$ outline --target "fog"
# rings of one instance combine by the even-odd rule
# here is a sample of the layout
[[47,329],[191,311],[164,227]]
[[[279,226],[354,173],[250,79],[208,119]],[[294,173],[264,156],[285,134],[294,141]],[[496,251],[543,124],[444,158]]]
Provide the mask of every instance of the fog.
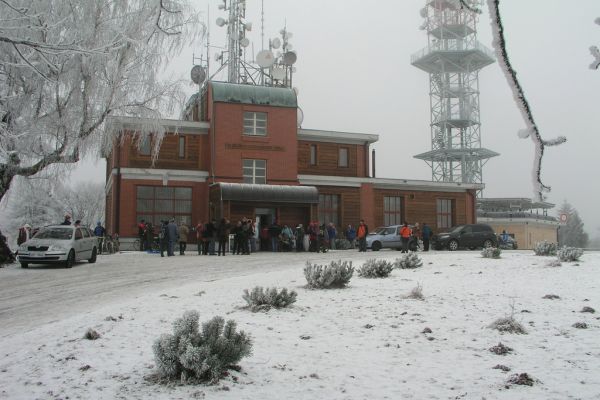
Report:
[[[417,154],[430,150],[429,80],[426,73],[410,65],[410,56],[427,45],[426,33],[418,29],[423,21],[418,11],[426,4],[424,0],[379,0],[375,1],[343,0],[264,0],[265,38],[275,37],[284,25],[294,34],[290,41],[298,55],[293,85],[299,89],[299,104],[305,115],[303,128],[379,134],[380,140],[374,147],[377,153],[377,177],[421,179],[431,180],[431,170],[425,162],[412,158]],[[600,233],[600,213],[596,204],[600,188],[594,175],[599,169],[600,130],[596,118],[599,112],[600,70],[588,69],[593,59],[589,51],[590,45],[600,46],[600,26],[593,23],[600,14],[600,2],[596,0],[561,1],[557,0],[505,0],[500,3],[509,54],[543,137],[549,139],[562,135],[567,136],[568,143],[547,149],[543,162],[542,181],[552,187],[547,200],[559,206],[566,199],[578,210],[592,238]],[[531,174],[535,149],[531,140],[518,138],[517,133],[524,125],[506,81],[496,63],[480,72],[480,90],[482,146],[502,154],[487,163],[483,170],[486,197],[533,197]],[[247,35],[253,42],[246,55],[248,61],[261,49],[261,0],[248,0],[247,20],[253,22],[254,30]],[[226,13],[216,10],[220,0],[197,1],[197,7],[206,14],[210,4],[210,29],[212,46],[224,45],[224,28],[217,27],[214,20]],[[192,65],[192,54],[206,54],[205,43],[197,43],[177,59],[173,60],[169,72],[187,78]],[[105,179],[103,162],[87,161],[73,173],[73,179]],[[478,24],[479,41],[491,49],[491,30],[486,6]],[[189,94],[198,89],[190,85]],[[212,58],[217,49],[208,52]]]

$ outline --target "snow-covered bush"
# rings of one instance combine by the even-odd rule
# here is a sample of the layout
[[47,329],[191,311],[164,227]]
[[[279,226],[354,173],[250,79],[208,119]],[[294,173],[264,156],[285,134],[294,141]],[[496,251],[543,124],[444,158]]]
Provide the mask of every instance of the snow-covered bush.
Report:
[[412,289],[408,294],[403,297],[407,299],[424,300],[424,297],[422,289],[422,285],[419,283],[417,283],[417,286]]
[[419,257],[416,252],[411,252],[406,254],[401,258],[396,259],[394,263],[395,268],[402,269],[413,269],[417,268],[422,267],[423,263]]
[[385,260],[368,259],[358,270],[358,275],[362,277],[369,278],[383,278],[388,277],[394,268],[394,264],[393,264]]
[[495,321],[487,327],[495,329],[503,333],[506,332],[508,333],[525,334],[527,333],[525,329],[519,322],[515,320],[511,314],[511,316],[500,318]]
[[566,262],[578,261],[581,256],[582,256],[584,251],[580,248],[568,247],[565,246],[558,250],[557,255],[559,261]]
[[322,265],[307,263],[304,272],[309,287],[314,288],[340,288],[345,286],[349,283],[354,271],[351,261],[333,261],[328,265]]
[[342,239],[335,239],[335,248],[338,250],[347,250],[352,248],[352,246],[351,242],[346,239],[340,238]]
[[550,243],[546,241],[541,241],[543,242],[536,242],[534,246],[534,251],[535,255],[540,256],[552,256],[556,255],[557,251],[557,247],[556,243]]
[[562,266],[562,263],[557,259],[552,259],[547,262],[546,265],[550,267],[558,267]]
[[481,253],[482,257],[484,258],[488,258],[499,259],[501,254],[501,250],[498,248],[490,247],[488,248],[484,248]]
[[258,286],[249,291],[245,288],[243,298],[247,303],[248,308],[255,312],[272,308],[285,308],[292,304],[296,301],[297,293],[293,290],[289,292],[285,287],[279,293],[276,287],[263,289],[265,288]]
[[167,379],[179,379],[184,382],[218,381],[225,370],[239,362],[242,358],[251,354],[252,346],[250,338],[242,331],[236,333],[236,323],[232,320],[225,322],[222,317],[215,317],[202,325],[202,331],[199,331],[199,314],[195,311],[186,311],[184,315],[173,322],[173,334],[163,334],[154,342],[153,349],[156,365],[160,374]]

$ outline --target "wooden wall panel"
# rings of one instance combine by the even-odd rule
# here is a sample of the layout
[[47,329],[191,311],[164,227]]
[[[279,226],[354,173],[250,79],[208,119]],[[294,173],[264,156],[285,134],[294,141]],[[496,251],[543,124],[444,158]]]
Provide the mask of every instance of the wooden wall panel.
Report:
[[[365,177],[364,162],[359,162],[357,157],[364,157],[364,151],[360,145],[342,144],[320,142],[298,141],[298,174],[356,177]],[[348,149],[348,167],[339,167],[338,163],[339,149],[343,147]],[[310,145],[317,145],[317,165],[310,165]]]

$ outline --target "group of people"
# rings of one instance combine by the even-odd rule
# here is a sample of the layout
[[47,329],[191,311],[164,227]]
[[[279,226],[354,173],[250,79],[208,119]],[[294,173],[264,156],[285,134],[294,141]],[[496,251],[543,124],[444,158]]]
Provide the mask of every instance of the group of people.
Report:
[[[225,256],[229,249],[232,254],[250,255],[258,250],[275,252],[304,251],[316,252],[336,249],[336,239],[346,239],[351,249],[358,247],[359,252],[367,252],[366,238],[369,233],[369,228],[362,219],[356,227],[350,224],[340,233],[334,223],[322,224],[311,222],[305,228],[302,223],[293,228],[285,224],[281,225],[276,219],[272,224],[262,223],[258,232],[254,220],[245,217],[233,223],[228,218],[223,218],[219,221],[213,219],[207,222],[199,221],[195,227],[190,228],[182,221],[178,226],[174,219],[161,222],[157,237],[151,223],[141,220],[138,226],[141,251],[159,247],[161,255],[174,256],[175,244],[179,243],[179,255],[185,255],[189,235],[195,233],[198,245],[198,255],[212,255]],[[402,252],[408,252],[410,239],[414,237],[422,240],[424,251],[429,251],[430,240],[433,233],[430,227],[424,222],[422,229],[417,222],[412,228],[406,221],[399,231],[402,243]]]

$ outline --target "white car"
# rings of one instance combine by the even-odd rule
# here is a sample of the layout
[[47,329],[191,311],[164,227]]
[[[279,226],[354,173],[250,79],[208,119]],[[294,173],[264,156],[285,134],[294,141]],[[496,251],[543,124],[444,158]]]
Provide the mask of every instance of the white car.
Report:
[[98,241],[96,236],[87,227],[79,227],[60,225],[48,226],[41,229],[28,241],[20,245],[18,251],[18,260],[23,268],[28,268],[29,264],[59,264],[63,265],[67,268],[71,268],[75,262],[86,260],[90,263],[95,263],[98,252]]

